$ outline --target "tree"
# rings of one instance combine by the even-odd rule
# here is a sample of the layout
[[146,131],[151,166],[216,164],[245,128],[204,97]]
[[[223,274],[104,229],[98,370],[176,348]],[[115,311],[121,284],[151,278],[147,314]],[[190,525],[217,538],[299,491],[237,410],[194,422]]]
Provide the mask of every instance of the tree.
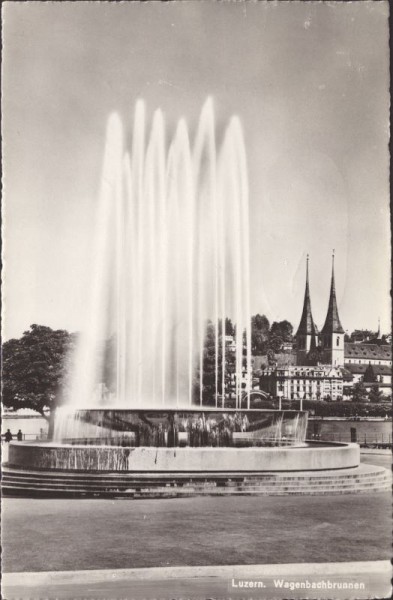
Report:
[[373,366],[370,363],[367,367],[366,372],[365,370],[363,381],[369,383],[373,383],[377,381],[377,377],[375,374]]
[[352,396],[352,400],[355,402],[362,402],[366,401],[367,397],[367,391],[362,381],[360,381],[353,386]]
[[253,355],[261,355],[266,354],[267,350],[267,343],[269,334],[269,330],[270,326],[269,322],[265,315],[257,314],[251,318],[251,351]]
[[218,357],[216,362],[216,340],[214,324],[208,320],[206,329],[202,364],[203,368],[202,382],[200,376],[200,368],[196,369],[193,385],[193,396],[195,404],[199,404],[201,384],[202,383],[202,397],[204,405],[214,406],[216,399],[216,382],[217,384],[217,393],[221,398],[223,393],[229,393],[233,375],[235,372],[235,364],[236,360],[235,353],[226,348],[225,353],[225,379],[224,384],[225,390],[222,390],[222,377],[223,373],[222,366],[222,346],[221,323],[219,323],[218,350]]
[[293,335],[293,326],[286,320],[279,322],[273,322],[269,332],[268,345],[269,349],[272,349],[275,353],[279,352],[284,342],[288,342],[292,341]]
[[373,404],[380,403],[383,399],[383,394],[378,385],[372,387],[368,395],[370,402],[375,403]]
[[226,317],[225,320],[225,335],[232,336],[236,335],[235,334],[235,329],[232,322],[230,318]]
[[[215,329],[213,324],[210,321],[207,326],[206,336],[205,340],[203,360],[202,395],[203,400],[212,405],[215,399],[216,387],[216,344]],[[222,358],[222,348],[219,338],[218,343],[218,370],[220,370],[220,365]],[[217,380],[219,386],[221,379],[220,374],[218,371]]]
[[366,329],[355,329],[350,335],[350,341],[353,342],[362,342],[372,338],[376,335],[373,331]]
[[268,365],[270,366],[274,366],[277,363],[274,352],[271,348],[267,352]]
[[2,348],[3,370],[2,374],[3,384],[2,400],[5,407],[15,410],[25,408],[31,409],[37,412],[51,423],[53,411],[60,403],[64,396],[66,377],[70,367],[71,353],[76,343],[76,335],[63,330],[53,330],[49,327],[33,324],[28,331],[25,331],[20,339],[12,339],[4,343]]

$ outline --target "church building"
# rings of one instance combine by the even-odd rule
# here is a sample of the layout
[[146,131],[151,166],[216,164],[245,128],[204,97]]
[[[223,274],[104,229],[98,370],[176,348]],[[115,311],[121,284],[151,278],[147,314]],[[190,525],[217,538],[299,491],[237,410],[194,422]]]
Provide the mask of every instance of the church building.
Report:
[[309,281],[309,259],[307,255],[305,293],[301,317],[296,336],[296,366],[277,366],[264,369],[260,379],[260,388],[276,397],[283,397],[289,399],[321,399],[340,400],[345,395],[350,395],[353,384],[359,381],[367,381],[366,373],[373,369],[373,385],[377,385],[384,395],[391,393],[391,348],[385,345],[371,344],[356,344],[345,342],[345,333],[340,320],[337,303],[335,286],[334,257],[333,253],[330,291],[327,312],[323,327],[319,332],[312,315]]
[[336,367],[344,367],[345,362],[344,351],[344,342],[345,332],[341,324],[339,316],[336,297],[334,267],[334,253],[332,259],[332,270],[330,292],[328,307],[325,322],[319,335],[312,316],[309,288],[308,256],[307,256],[306,279],[306,286],[305,295],[301,320],[296,334],[297,346],[297,365],[315,365],[319,364],[330,365]]
[[260,377],[260,388],[275,396],[282,397],[293,400],[299,399],[328,400],[336,401],[343,398],[344,384],[344,339],[345,333],[340,321],[337,305],[334,274],[334,255],[333,260],[330,294],[327,313],[324,325],[320,333],[313,319],[309,286],[309,259],[307,255],[305,294],[300,322],[296,335],[297,350],[296,357],[296,366],[276,367],[265,369]]

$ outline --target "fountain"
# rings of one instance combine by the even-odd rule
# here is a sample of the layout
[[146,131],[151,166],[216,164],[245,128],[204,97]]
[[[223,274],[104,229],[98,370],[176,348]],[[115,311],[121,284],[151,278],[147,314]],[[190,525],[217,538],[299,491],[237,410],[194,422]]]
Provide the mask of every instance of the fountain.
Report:
[[[246,159],[241,123],[236,116],[229,121],[221,143],[217,144],[212,100],[206,100],[192,146],[185,120],[181,119],[167,147],[162,111],[155,111],[148,134],[143,101],[137,101],[130,152],[119,116],[115,114],[109,118],[96,226],[96,242],[88,320],[80,341],[64,404],[57,412],[54,439],[46,444],[10,443],[9,469],[26,469],[46,473],[41,488],[57,490],[47,482],[53,472],[67,473],[73,483],[61,488],[63,493],[122,494],[139,489],[136,482],[159,473],[164,482],[183,487],[185,482],[199,477],[215,486],[218,480],[226,484],[238,476],[244,484],[245,474],[315,472],[318,476],[331,470],[359,469],[359,447],[355,444],[305,443],[307,415],[304,411],[261,410],[252,405],[252,363],[251,359],[248,185]],[[234,335],[228,348],[227,319],[233,322]],[[125,478],[122,485],[112,482],[121,472]]]
[[[97,398],[97,387],[105,381],[107,399],[112,406],[127,408],[190,407],[203,404],[204,372],[203,358],[207,332],[210,327],[215,357],[213,406],[224,408],[224,390],[226,377],[225,332],[220,331],[227,317],[231,317],[235,325],[235,374],[241,374],[245,362],[247,389],[251,383],[251,355],[249,289],[248,191],[245,153],[241,126],[237,117],[231,118],[218,153],[216,149],[213,107],[210,98],[203,108],[192,150],[185,119],[181,119],[167,151],[163,115],[159,109],[154,113],[150,134],[146,135],[145,105],[140,100],[136,105],[131,154],[126,151],[121,122],[117,114],[109,118],[100,197],[91,305],[88,322],[82,338],[70,387],[70,406],[92,408],[105,402],[105,397]],[[240,377],[236,377],[234,405],[238,406],[242,390]]]

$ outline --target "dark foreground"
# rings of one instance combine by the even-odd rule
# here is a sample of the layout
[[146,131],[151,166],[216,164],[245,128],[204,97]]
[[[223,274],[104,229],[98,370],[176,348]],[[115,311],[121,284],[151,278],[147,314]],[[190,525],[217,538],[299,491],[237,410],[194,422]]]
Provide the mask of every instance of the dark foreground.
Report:
[[148,567],[316,562],[369,561],[388,559],[391,553],[391,493],[376,493],[360,495],[295,497],[198,497],[170,500],[64,500],[3,498],[3,572],[40,571],[56,571]]

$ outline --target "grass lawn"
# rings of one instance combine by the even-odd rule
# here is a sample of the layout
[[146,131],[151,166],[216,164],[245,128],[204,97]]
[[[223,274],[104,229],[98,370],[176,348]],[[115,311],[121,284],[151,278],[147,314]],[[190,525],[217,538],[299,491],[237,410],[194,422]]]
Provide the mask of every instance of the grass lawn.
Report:
[[4,498],[3,503],[3,522],[2,535],[4,572],[125,568],[176,565],[207,565],[342,561],[362,561],[388,559],[391,555],[391,495],[386,492],[366,495],[277,497],[209,497],[155,500],[85,500]]

